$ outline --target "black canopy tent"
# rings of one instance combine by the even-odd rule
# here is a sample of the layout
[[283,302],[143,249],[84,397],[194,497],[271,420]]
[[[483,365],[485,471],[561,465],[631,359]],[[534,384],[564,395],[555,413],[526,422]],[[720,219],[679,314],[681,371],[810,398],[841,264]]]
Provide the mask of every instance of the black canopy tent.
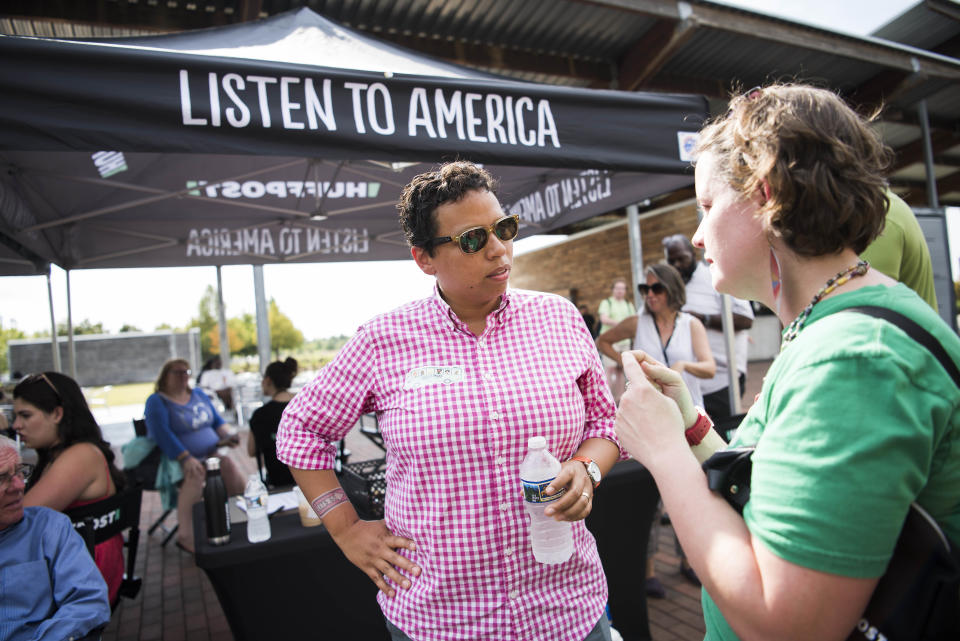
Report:
[[501,199],[506,209],[521,214],[523,235],[546,231],[691,184],[688,148],[707,111],[702,97],[577,89],[517,82],[440,62],[343,28],[305,9],[256,22],[179,34],[105,41],[76,41],[0,36],[0,241],[0,275],[41,273],[49,262],[67,269],[400,259],[409,255],[398,229],[394,204],[402,184],[439,161],[463,158],[483,163],[502,180]]

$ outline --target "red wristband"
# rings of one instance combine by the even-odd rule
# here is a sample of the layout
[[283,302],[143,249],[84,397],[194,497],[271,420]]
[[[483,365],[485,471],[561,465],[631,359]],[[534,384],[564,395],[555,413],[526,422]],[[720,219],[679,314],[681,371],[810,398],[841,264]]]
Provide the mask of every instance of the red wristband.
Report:
[[698,417],[694,424],[689,428],[685,430],[685,436],[688,443],[691,447],[700,444],[712,427],[713,423],[709,416],[700,408],[696,408],[698,413]]

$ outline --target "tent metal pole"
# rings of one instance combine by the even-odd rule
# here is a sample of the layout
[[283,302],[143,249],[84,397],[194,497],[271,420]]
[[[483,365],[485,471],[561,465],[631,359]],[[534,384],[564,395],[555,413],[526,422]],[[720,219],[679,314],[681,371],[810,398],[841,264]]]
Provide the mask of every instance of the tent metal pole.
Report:
[[935,209],[939,208],[936,177],[934,170],[933,154],[928,111],[926,99],[923,99],[918,102],[917,109],[918,119],[921,125],[925,173],[926,181],[928,206]]
[[230,361],[230,353],[224,301],[223,296],[222,279],[221,266],[217,264],[216,268],[217,290],[217,308],[219,329],[220,341],[220,356],[223,369],[229,369]]
[[637,204],[631,204],[626,207],[627,214],[629,246],[631,262],[631,272],[633,287],[633,291],[632,295],[635,307],[638,310],[642,309],[643,302],[639,295],[639,291],[636,286],[643,281],[643,265],[642,240],[639,217],[639,212]]
[[70,269],[65,270],[66,278],[67,325],[68,349],[68,368],[71,376],[76,382],[77,376],[76,359],[72,320],[72,307]]
[[57,337],[57,330],[54,311],[51,274],[51,268],[48,266],[46,274],[48,293],[48,299],[51,327],[52,358],[53,362],[53,371],[61,372],[61,361]]
[[270,361],[271,353],[271,340],[267,305],[265,295],[263,272],[263,265],[253,265],[255,301],[259,363],[259,371],[263,373]]
[[742,411],[739,381],[738,359],[735,348],[735,334],[732,313],[732,303],[729,295],[723,294],[721,298],[721,316],[725,351],[727,360],[728,374],[728,399],[732,414],[740,414]]

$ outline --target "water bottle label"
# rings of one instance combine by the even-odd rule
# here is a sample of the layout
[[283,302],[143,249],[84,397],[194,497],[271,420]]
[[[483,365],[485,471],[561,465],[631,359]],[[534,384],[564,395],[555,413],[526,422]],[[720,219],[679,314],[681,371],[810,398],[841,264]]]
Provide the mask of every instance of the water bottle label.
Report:
[[521,479],[524,496],[524,500],[529,503],[548,503],[558,499],[566,492],[565,487],[550,496],[545,491],[547,486],[555,479],[551,478],[540,481],[529,481]]
[[254,496],[249,496],[245,497],[246,504],[248,509],[263,507],[267,507],[263,501],[263,495],[256,495]]

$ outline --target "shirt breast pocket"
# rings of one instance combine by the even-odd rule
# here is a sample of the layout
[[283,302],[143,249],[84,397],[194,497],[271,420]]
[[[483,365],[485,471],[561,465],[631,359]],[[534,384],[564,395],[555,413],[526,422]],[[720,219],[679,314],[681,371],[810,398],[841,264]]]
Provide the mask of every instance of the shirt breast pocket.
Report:
[[42,560],[37,560],[17,564],[0,569],[0,601],[3,611],[20,615],[29,613],[35,616],[26,617],[32,620],[42,619],[47,613],[47,607],[42,605],[52,603],[48,599],[52,594],[53,590],[46,561]]
[[482,422],[479,408],[465,396],[465,384],[461,382],[449,383],[442,382],[398,392],[392,421],[388,420],[380,428],[395,438],[394,443],[401,447],[405,445],[414,448],[444,448],[452,446],[462,447],[466,443],[474,440]]

